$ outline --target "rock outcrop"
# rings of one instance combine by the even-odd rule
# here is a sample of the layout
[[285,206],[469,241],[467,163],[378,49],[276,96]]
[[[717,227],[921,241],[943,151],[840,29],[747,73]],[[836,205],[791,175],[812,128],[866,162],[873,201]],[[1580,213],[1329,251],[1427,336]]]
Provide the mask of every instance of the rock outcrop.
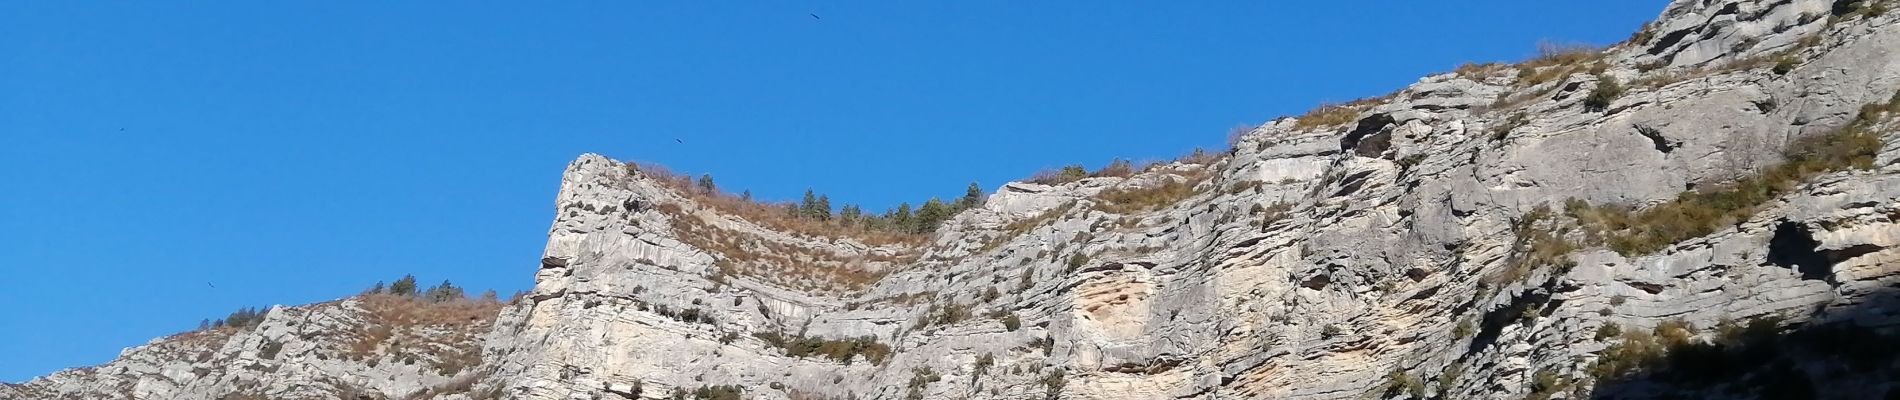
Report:
[[493,368],[482,366],[480,337],[491,330],[499,303],[473,302],[438,303],[377,294],[297,307],[274,306],[255,326],[214,328],[168,336],[122,352],[117,359],[104,365],[63,371],[12,387],[0,389],[0,399],[395,399],[450,393],[466,393]]
[[[803,228],[690,192],[670,176],[591,154],[568,165],[535,288],[487,322],[455,325],[440,350],[382,354],[374,364],[336,355],[344,333],[370,327],[359,300],[276,309],[256,331],[185,333],[130,350],[112,364],[60,373],[0,391],[0,398],[213,398],[256,391],[271,398],[596,399],[741,396],[762,399],[1184,399],[1539,398],[1703,396],[1781,398],[1742,386],[1668,386],[1660,362],[1629,361],[1653,331],[1670,346],[1731,340],[1751,320],[1770,332],[1822,325],[1881,331],[1900,321],[1889,291],[1899,283],[1900,131],[1892,122],[1900,79],[1900,15],[1883,12],[1882,2],[1803,0],[1680,0],[1629,41],[1598,52],[1559,52],[1519,65],[1475,65],[1424,79],[1390,95],[1274,121],[1239,137],[1230,152],[1054,184],[1010,183],[922,239]],[[1877,377],[1806,389],[1824,398],[1873,398],[1897,387]],[[1790,354],[1778,374],[1827,378]],[[462,368],[438,369],[442,355],[476,348]]]

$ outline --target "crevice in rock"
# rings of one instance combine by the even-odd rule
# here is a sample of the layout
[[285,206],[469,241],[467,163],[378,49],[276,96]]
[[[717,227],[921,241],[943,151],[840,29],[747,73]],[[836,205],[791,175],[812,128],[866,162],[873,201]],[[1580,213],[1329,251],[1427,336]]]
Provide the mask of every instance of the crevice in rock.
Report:
[[1884,247],[1871,244],[1860,244],[1837,250],[1825,250],[1821,252],[1829,262],[1834,264],[1863,255],[1879,251],[1884,249]]
[[1322,290],[1331,283],[1331,279],[1329,275],[1323,273],[1318,275],[1311,277],[1300,283],[1300,286],[1314,290]]
[[1359,120],[1353,129],[1341,139],[1341,151],[1353,151],[1357,156],[1377,158],[1381,157],[1386,150],[1390,148],[1390,133],[1383,129],[1396,121],[1390,115],[1381,113],[1372,115]]
[[1680,147],[1680,143],[1674,142],[1663,136],[1659,128],[1646,125],[1637,124],[1632,126],[1638,133],[1651,141],[1654,148],[1658,151],[1667,154]]
[[1776,265],[1795,269],[1801,273],[1803,280],[1825,280],[1832,275],[1833,262],[1828,256],[1817,250],[1820,244],[1805,225],[1796,222],[1783,220],[1777,225],[1774,235],[1769,242],[1768,260]]
[[1689,35],[1693,33],[1693,30],[1685,29],[1666,34],[1659,38],[1656,44],[1652,45],[1646,52],[1651,55],[1659,55],[1666,51],[1680,42]]
[[1527,290],[1514,296],[1509,304],[1492,310],[1485,313],[1480,322],[1480,330],[1471,342],[1466,354],[1474,354],[1483,350],[1496,342],[1504,327],[1512,323],[1523,321],[1528,318],[1527,314],[1540,309],[1550,302],[1551,296],[1548,287],[1554,284],[1554,280],[1545,283],[1542,287]]
[[1363,171],[1347,176],[1340,181],[1341,188],[1328,197],[1335,197],[1348,196],[1362,189],[1368,178],[1374,171]]

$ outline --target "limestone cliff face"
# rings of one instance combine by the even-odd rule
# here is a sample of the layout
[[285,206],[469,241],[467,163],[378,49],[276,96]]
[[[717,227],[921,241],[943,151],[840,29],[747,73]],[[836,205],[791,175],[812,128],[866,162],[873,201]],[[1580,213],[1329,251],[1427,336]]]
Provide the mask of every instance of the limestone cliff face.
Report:
[[411,398],[417,394],[468,393],[477,381],[488,376],[480,358],[481,336],[491,329],[496,306],[486,303],[439,304],[390,296],[368,296],[294,307],[273,307],[255,327],[225,327],[186,333],[157,339],[145,345],[126,349],[112,362],[98,366],[66,370],[13,387],[0,387],[0,399],[382,399]]
[[[456,373],[397,370],[354,362],[287,364],[265,380],[343,381],[379,396],[536,399],[668,398],[681,390],[712,395],[728,387],[758,399],[1144,399],[1577,398],[1594,387],[1601,396],[1643,398],[1660,386],[1615,387],[1598,371],[1620,352],[1616,333],[1689,325],[1689,336],[1711,338],[1722,321],[1843,322],[1883,328],[1895,323],[1884,290],[1896,286],[1900,238],[1900,132],[1881,109],[1900,89],[1900,15],[1867,11],[1870,3],[1815,0],[1681,0],[1631,41],[1597,53],[1558,56],[1518,66],[1476,66],[1429,77],[1391,95],[1255,128],[1223,156],[1192,158],[1125,176],[1094,177],[1055,185],[1011,182],[922,241],[799,229],[707,202],[657,174],[591,154],[568,165],[535,289],[503,310],[479,341],[479,367]],[[1803,178],[1703,231],[1673,226],[1641,243],[1601,240],[1571,203],[1667,210],[1687,192],[1738,185],[1790,161],[1783,149],[1851,127],[1883,143],[1866,162]],[[216,398],[248,371],[225,366],[217,379],[166,373],[192,363],[168,348],[191,348],[194,337],[173,337],[134,350],[108,366],[68,371],[1,392],[0,398],[115,398],[127,386],[149,398]],[[238,360],[281,325],[280,308],[259,332],[208,338]],[[1824,397],[1857,398],[1887,393],[1887,380],[1863,379],[1812,389]],[[467,390],[420,389],[458,379],[473,380]],[[323,341],[281,336],[286,350]],[[1767,393],[1729,392],[1720,396],[1775,398]]]

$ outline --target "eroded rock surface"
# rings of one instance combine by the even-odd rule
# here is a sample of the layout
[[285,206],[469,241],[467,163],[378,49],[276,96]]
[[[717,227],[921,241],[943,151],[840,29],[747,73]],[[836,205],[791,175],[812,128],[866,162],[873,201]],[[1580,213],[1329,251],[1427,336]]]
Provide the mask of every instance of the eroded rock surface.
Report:
[[[1687,191],[1718,187],[1785,161],[1784,150],[1798,139],[1837,132],[1900,91],[1900,17],[1817,0],[1681,0],[1631,41],[1575,61],[1528,69],[1496,65],[1431,76],[1386,98],[1352,105],[1350,123],[1321,124],[1281,118],[1240,137],[1227,155],[1162,165],[1125,177],[1096,177],[1055,185],[1011,182],[922,241],[878,240],[787,229],[722,211],[657,176],[602,156],[585,155],[568,166],[534,290],[505,308],[481,337],[445,346],[481,349],[476,367],[447,372],[419,364],[312,359],[335,339],[297,335],[363,326],[353,301],[275,310],[256,332],[188,334],[159,340],[104,366],[68,371],[0,391],[0,398],[211,398],[262,387],[271,398],[338,396],[545,399],[667,398],[681,390],[711,394],[728,385],[759,399],[1149,399],[1574,398],[1605,381],[1591,372],[1615,341],[1604,330],[1638,331],[1684,322],[1703,338],[1724,321],[1843,322],[1884,329],[1896,322],[1886,291],[1895,286],[1900,237],[1900,133],[1890,121],[1867,125],[1883,144],[1866,168],[1831,171],[1806,180],[1716,230],[1637,255],[1589,244],[1538,263],[1527,262],[1525,216],[1573,202],[1643,208],[1668,203]],[[1892,384],[1872,381],[1815,390],[1846,399],[1885,394]],[[1611,79],[1625,90],[1597,107],[1585,105]],[[283,343],[276,360],[256,354],[267,343]],[[469,388],[439,396],[436,387],[459,380]],[[1163,203],[1130,202],[1129,193],[1167,197]],[[1604,396],[1643,397],[1641,390],[1605,391]]]

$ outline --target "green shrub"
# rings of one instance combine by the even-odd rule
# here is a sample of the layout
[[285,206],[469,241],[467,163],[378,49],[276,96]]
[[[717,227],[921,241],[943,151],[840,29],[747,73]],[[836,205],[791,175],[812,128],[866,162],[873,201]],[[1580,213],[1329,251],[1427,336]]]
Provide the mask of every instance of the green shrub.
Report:
[[735,385],[713,385],[711,386],[703,386],[693,391],[692,398],[698,400],[742,400],[743,388]]
[[1390,397],[1403,393],[1413,399],[1425,399],[1425,386],[1421,380],[1416,378],[1402,370],[1395,370],[1387,375],[1387,382],[1382,386],[1384,397]]
[[1591,112],[1604,112],[1614,100],[1623,95],[1625,91],[1621,83],[1616,78],[1606,75],[1598,75],[1596,85],[1583,101],[1585,109]]
[[1029,178],[1027,182],[1049,185],[1058,185],[1077,181],[1089,177],[1089,173],[1086,168],[1079,164],[1071,164],[1056,170],[1047,170],[1039,172]]
[[263,359],[274,359],[280,352],[282,350],[283,344],[275,341],[269,341],[260,350],[258,356]]
[[1548,399],[1568,386],[1569,382],[1561,378],[1556,372],[1549,370],[1540,370],[1533,375],[1530,387],[1530,392],[1525,399],[1530,400],[1541,400]]
[[874,336],[865,336],[847,339],[829,339],[820,337],[800,336],[788,336],[773,332],[757,332],[754,336],[775,347],[779,347],[789,356],[802,358],[815,356],[830,359],[847,365],[859,358],[880,365],[884,363],[892,353],[892,349],[887,345],[877,342]]
[[940,381],[942,377],[927,366],[917,367],[913,369],[913,376],[907,383],[908,392],[905,399],[919,400],[924,399],[923,390],[928,384]]
[[1564,236],[1570,226],[1567,222],[1556,219],[1547,205],[1539,205],[1519,218],[1513,226],[1515,240],[1505,269],[1497,274],[1486,277],[1487,283],[1502,284],[1522,281],[1539,268],[1553,266],[1565,271],[1575,266],[1575,262],[1569,259],[1568,254],[1581,247]]
[[1476,332],[1474,324],[1472,321],[1467,319],[1461,321],[1457,324],[1452,332],[1455,338],[1461,339],[1471,337]]
[[1784,75],[1795,69],[1798,65],[1799,61],[1797,58],[1790,56],[1784,56],[1776,60],[1775,64],[1772,68],[1772,72],[1778,75]]
[[1495,142],[1500,142],[1507,138],[1510,133],[1528,124],[1529,120],[1527,114],[1519,112],[1512,115],[1490,130],[1490,141]]
[[1009,313],[999,319],[1006,329],[1008,331],[1015,332],[1021,327],[1021,322],[1018,316],[1013,313]]
[[1615,324],[1605,324],[1598,327],[1595,334],[1594,339],[1600,341],[1611,338],[1616,337],[1621,335],[1622,331],[1620,326]]

